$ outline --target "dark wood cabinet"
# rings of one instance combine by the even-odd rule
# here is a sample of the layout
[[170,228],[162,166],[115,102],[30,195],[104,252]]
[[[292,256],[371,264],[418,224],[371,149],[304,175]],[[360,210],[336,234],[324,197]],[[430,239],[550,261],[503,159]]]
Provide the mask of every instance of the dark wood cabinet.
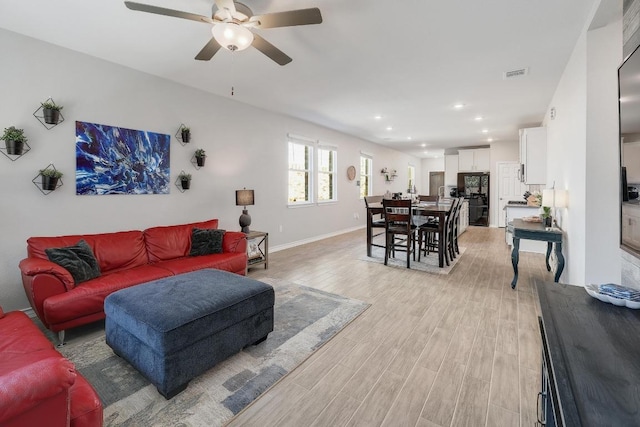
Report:
[[595,299],[588,295],[583,287],[547,282],[536,282],[542,315],[540,321],[543,354],[542,361],[542,385],[538,400],[538,425],[555,426],[640,426],[640,311],[612,305]]

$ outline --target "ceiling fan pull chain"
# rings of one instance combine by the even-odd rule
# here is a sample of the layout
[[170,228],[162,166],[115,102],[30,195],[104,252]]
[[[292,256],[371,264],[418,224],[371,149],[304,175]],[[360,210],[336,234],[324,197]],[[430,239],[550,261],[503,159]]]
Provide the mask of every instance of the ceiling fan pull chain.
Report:
[[[235,77],[235,51],[231,51],[231,70],[232,80],[234,75]],[[234,87],[232,82],[231,92],[231,96],[234,96]]]

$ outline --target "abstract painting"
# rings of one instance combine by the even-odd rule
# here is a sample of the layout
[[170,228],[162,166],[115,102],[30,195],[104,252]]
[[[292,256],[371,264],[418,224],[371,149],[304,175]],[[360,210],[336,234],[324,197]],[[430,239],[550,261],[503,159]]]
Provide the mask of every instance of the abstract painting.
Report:
[[170,186],[170,135],[116,127],[92,123],[76,121],[76,195],[132,194],[168,194]]

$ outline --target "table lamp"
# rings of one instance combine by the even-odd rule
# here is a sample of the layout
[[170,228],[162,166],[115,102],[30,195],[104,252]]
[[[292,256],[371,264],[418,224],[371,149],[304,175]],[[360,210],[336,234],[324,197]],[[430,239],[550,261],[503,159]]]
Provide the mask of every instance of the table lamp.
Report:
[[568,194],[566,190],[561,190],[553,188],[549,189],[544,189],[542,197],[542,206],[547,207],[552,209],[552,216],[553,221],[552,223],[553,227],[557,227],[556,216],[556,208],[566,208],[568,200]]
[[236,206],[243,206],[243,210],[241,215],[239,218],[239,224],[241,227],[241,231],[245,233],[250,233],[249,225],[251,224],[251,218],[247,211],[246,206],[250,205],[254,205],[254,190],[247,190],[246,188],[242,190],[236,190]]

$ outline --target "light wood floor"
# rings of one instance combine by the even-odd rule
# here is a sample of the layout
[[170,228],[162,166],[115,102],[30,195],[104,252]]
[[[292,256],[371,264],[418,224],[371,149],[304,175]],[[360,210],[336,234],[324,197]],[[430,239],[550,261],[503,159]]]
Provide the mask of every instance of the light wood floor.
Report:
[[537,320],[539,308],[532,278],[554,280],[544,267],[544,255],[521,253],[519,282],[515,292],[509,285],[513,275],[509,250],[504,241],[504,229],[471,227],[461,237],[460,244],[467,250],[449,275],[435,275],[357,260],[366,251],[364,230],[271,254],[269,269],[251,269],[249,276],[255,278],[268,277],[281,278],[371,303],[371,307],[307,360],[232,420],[230,426],[442,426],[534,426],[536,421],[536,402],[540,379],[540,342]]

